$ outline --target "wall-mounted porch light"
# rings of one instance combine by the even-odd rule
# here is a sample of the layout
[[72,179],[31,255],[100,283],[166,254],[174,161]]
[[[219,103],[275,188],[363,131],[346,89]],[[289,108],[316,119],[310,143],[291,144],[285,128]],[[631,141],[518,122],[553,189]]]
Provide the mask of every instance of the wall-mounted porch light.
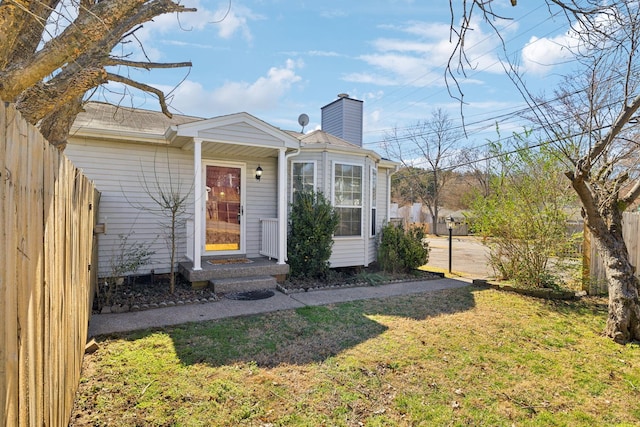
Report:
[[260,181],[263,173],[263,170],[260,165],[256,168],[255,172],[255,176],[256,180]]

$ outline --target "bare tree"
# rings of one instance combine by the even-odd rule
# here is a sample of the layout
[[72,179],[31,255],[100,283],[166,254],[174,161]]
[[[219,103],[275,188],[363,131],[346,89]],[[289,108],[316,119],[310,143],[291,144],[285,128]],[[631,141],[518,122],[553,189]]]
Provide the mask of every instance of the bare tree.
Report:
[[117,56],[112,53],[117,44],[137,42],[135,32],[155,17],[166,13],[196,11],[171,0],[81,0],[77,1],[51,0],[28,1],[10,0],[0,0],[0,100],[13,103],[27,121],[38,126],[50,143],[64,149],[69,130],[77,114],[81,111],[83,98],[87,92],[110,81],[117,82],[151,93],[158,98],[162,111],[170,117],[163,92],[150,86],[113,72],[113,67],[121,66],[147,69],[162,68],[191,67],[191,62],[169,63],[156,63],[149,61],[132,61],[125,56]]
[[456,163],[464,175],[472,178],[477,184],[480,194],[486,197],[490,194],[491,186],[490,166],[489,149],[485,147],[468,147],[460,150],[457,158]]
[[[389,134],[385,136],[384,147],[389,157],[399,160],[405,168],[403,176],[406,178],[408,186],[414,195],[427,206],[431,219],[432,231],[437,234],[437,221],[442,192],[451,174],[451,168],[445,171],[445,167],[450,167],[454,149],[462,138],[462,134],[455,130],[451,121],[443,110],[438,109],[433,112],[430,120],[418,122],[414,127],[409,128],[402,132],[395,129]],[[424,173],[425,169],[428,173]]]
[[[583,217],[604,262],[609,292],[609,308],[605,334],[620,344],[640,340],[640,284],[631,264],[622,234],[622,214],[640,195],[640,174],[638,170],[638,146],[639,142],[638,111],[640,107],[640,79],[638,58],[640,41],[640,5],[637,1],[623,0],[608,2],[589,0],[584,2],[547,0],[550,7],[559,7],[566,17],[575,42],[572,50],[580,67],[579,73],[568,78],[553,100],[542,100],[530,93],[516,66],[508,63],[505,67],[515,85],[528,103],[534,119],[542,128],[551,143],[555,143],[562,152],[567,169],[566,175],[581,201]],[[455,51],[460,58],[464,57],[464,34],[470,27],[469,20],[463,20],[463,25],[455,30],[460,39]],[[490,2],[474,0],[473,5],[486,13]]]
[[[128,200],[130,204],[136,208],[149,213],[157,217],[160,228],[164,231],[169,250],[170,276],[170,293],[175,293],[176,273],[175,267],[179,232],[185,226],[189,216],[189,200],[193,192],[195,184],[191,178],[190,183],[187,187],[180,174],[170,160],[168,151],[166,153],[166,163],[161,167],[156,153],[153,165],[153,174],[152,178],[142,172],[140,179],[141,188],[148,198],[146,202]],[[125,198],[127,194],[123,191]]]

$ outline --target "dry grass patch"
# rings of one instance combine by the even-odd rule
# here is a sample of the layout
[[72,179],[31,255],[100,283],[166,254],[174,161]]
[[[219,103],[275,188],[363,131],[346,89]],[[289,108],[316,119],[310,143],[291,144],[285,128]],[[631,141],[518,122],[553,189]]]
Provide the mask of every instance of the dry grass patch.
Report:
[[540,425],[637,425],[640,421],[640,350],[637,345],[620,346],[600,336],[607,315],[604,301],[551,302],[490,290],[477,290],[470,287],[421,295],[355,302],[188,325],[103,338],[99,351],[85,357],[83,379],[77,396],[72,425],[297,426]]

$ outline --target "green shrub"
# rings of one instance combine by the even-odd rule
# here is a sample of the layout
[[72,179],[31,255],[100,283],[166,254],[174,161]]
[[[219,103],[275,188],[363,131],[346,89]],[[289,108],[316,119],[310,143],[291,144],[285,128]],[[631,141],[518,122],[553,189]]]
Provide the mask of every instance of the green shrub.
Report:
[[288,262],[290,266],[290,276],[295,277],[321,278],[325,276],[329,268],[329,259],[332,253],[333,237],[339,222],[339,217],[336,211],[322,193],[310,191],[296,193],[291,208],[288,238]]
[[387,224],[382,230],[378,248],[378,263],[383,271],[394,273],[404,272],[409,273],[428,262],[429,249],[428,244],[425,239],[425,231],[421,228],[411,228],[406,231],[402,225]]
[[473,224],[473,229],[483,240],[490,250],[489,261],[499,279],[510,280],[521,287],[548,288],[558,287],[560,280],[555,274],[566,276],[570,272],[564,261],[574,252],[581,235],[572,236],[566,225],[575,202],[575,195],[564,174],[565,166],[558,160],[560,156],[550,148],[544,146],[534,150],[525,145],[519,150],[510,154],[495,146],[496,163],[502,167],[494,173],[491,179],[491,193],[487,195],[478,194],[471,206],[469,219]]

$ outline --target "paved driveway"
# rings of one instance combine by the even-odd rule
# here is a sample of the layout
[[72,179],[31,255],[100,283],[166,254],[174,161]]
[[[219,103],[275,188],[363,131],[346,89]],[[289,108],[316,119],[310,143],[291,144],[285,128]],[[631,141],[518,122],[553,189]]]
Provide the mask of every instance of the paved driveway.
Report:
[[[494,276],[493,270],[488,264],[488,248],[481,244],[479,240],[472,236],[453,236],[452,243],[452,272],[464,277],[481,279],[486,278],[490,278]],[[429,236],[428,241],[431,249],[427,266],[434,267],[440,270],[448,271],[448,249],[449,245],[448,236]]]

